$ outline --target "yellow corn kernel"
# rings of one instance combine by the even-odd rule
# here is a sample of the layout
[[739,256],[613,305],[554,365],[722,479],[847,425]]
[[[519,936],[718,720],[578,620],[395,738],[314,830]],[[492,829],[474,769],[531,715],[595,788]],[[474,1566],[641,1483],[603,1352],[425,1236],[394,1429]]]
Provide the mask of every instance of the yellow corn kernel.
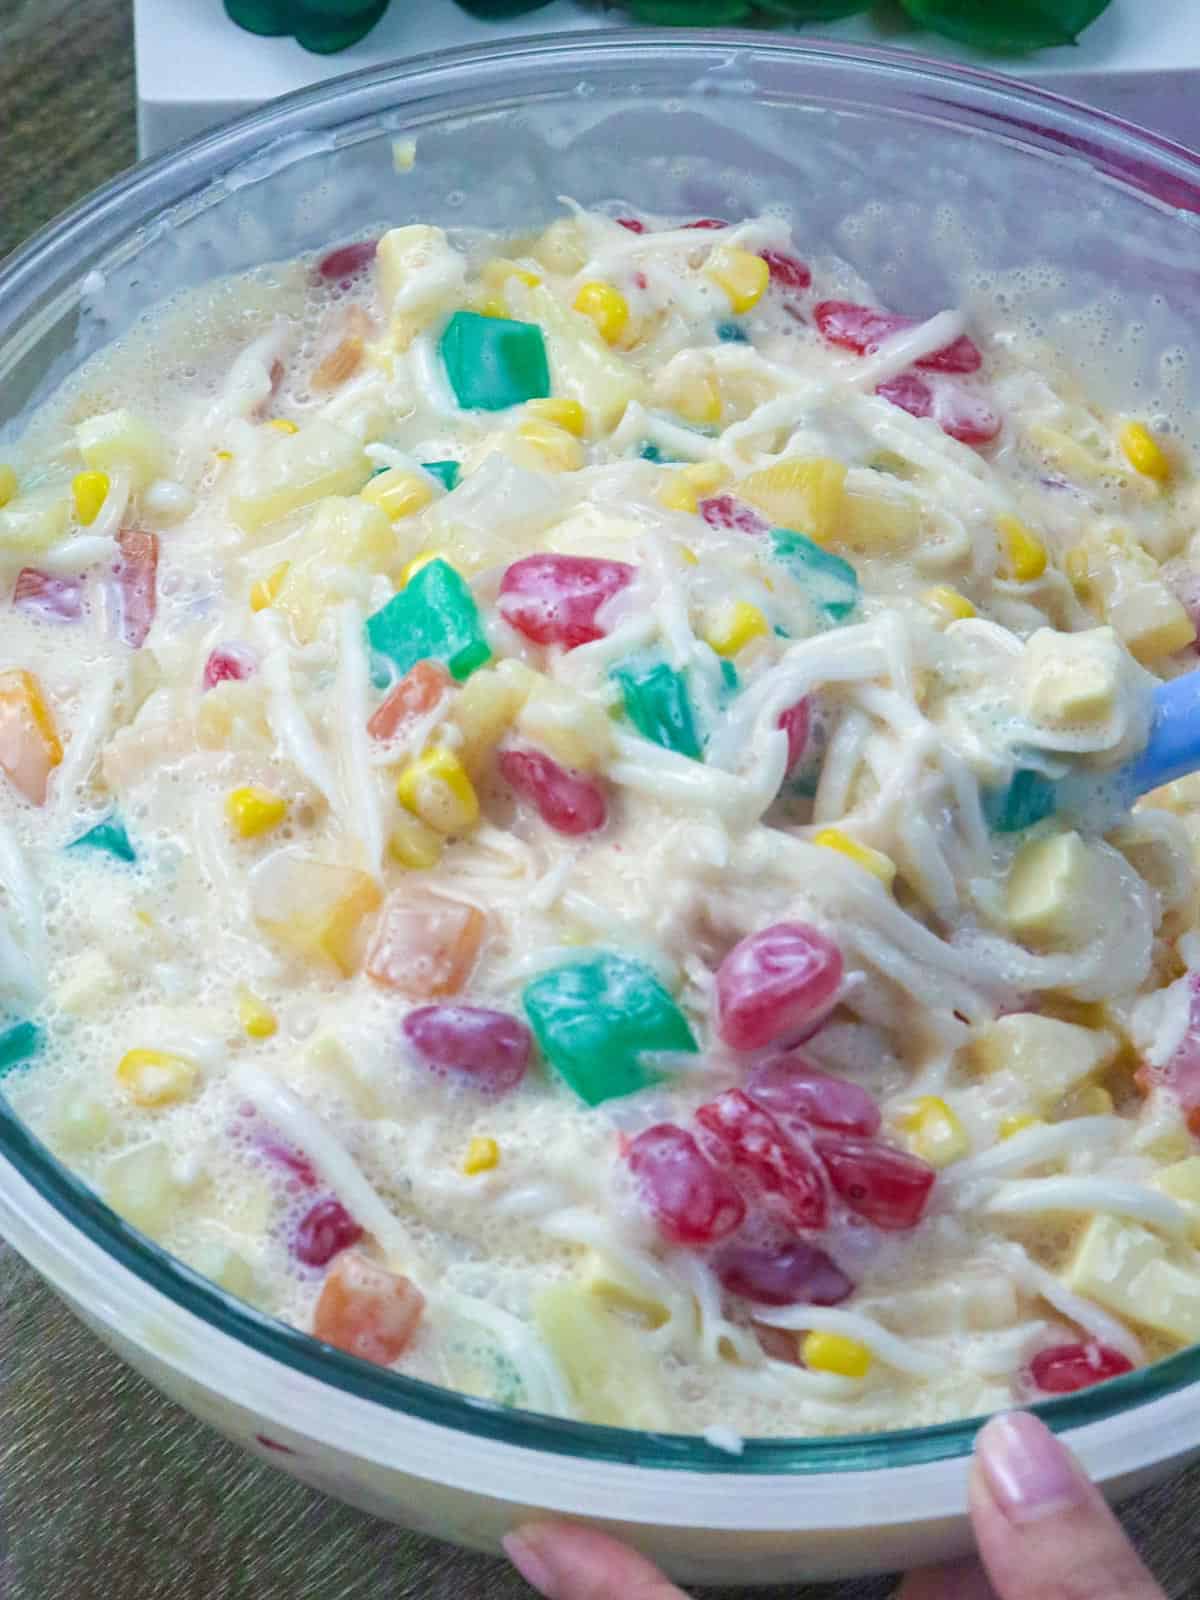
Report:
[[669,509],[692,513],[696,511],[699,501],[713,493],[729,481],[731,474],[728,468],[717,462],[701,462],[672,470],[658,495],[660,503]]
[[806,458],[791,457],[782,459],[741,479],[737,487],[738,496],[762,511],[774,525],[803,533],[820,544],[825,544],[839,537],[844,513],[846,466],[833,458],[823,457]]
[[425,753],[406,768],[398,781],[396,793],[401,804],[442,835],[460,833],[474,826],[479,817],[479,803],[474,786],[457,756],[447,749],[439,747]]
[[1047,563],[1047,553],[1043,544],[1017,518],[1010,516],[1003,516],[997,519],[997,526],[1002,538],[1008,566],[1013,577],[1020,582],[1029,582],[1038,578],[1044,573]]
[[226,813],[231,826],[240,837],[248,839],[257,837],[272,830],[283,820],[287,810],[286,800],[267,789],[257,786],[243,786],[230,792],[226,799]]
[[233,452],[226,449],[220,449],[215,452],[215,456],[218,461],[227,462],[234,460]]
[[0,464],[0,508],[6,505],[16,496],[18,489],[18,480],[14,469],[9,464]]
[[974,618],[977,614],[974,606],[967,598],[950,586],[939,585],[925,592],[921,597],[923,602],[941,620],[945,622]]
[[1142,423],[1131,422],[1121,431],[1120,442],[1124,455],[1137,472],[1159,482],[1165,482],[1171,475],[1171,466],[1169,458],[1146,427]]
[[608,343],[613,344],[621,337],[629,323],[630,309],[626,298],[613,285],[592,279],[581,286],[574,300],[574,309],[588,317],[595,325],[602,338]]
[[391,468],[370,479],[360,492],[361,499],[379,507],[392,522],[416,513],[429,504],[434,496],[433,486],[425,476],[399,468]]
[[288,573],[290,563],[284,562],[274,569],[266,578],[258,580],[252,585],[250,592],[250,606],[252,611],[259,612],[272,606],[277,598]]
[[488,295],[474,297],[468,304],[470,309],[481,315],[498,320],[504,320],[509,318],[509,312],[504,302],[497,295]]
[[887,887],[892,887],[896,874],[896,865],[887,855],[860,842],[838,828],[828,827],[819,830],[813,837],[812,841],[815,845],[836,851],[854,862],[875,876]]
[[501,1152],[498,1143],[494,1138],[483,1136],[475,1136],[470,1140],[461,1170],[468,1175],[474,1175],[495,1169],[499,1165]]
[[442,836],[411,812],[403,811],[397,815],[389,837],[389,851],[393,859],[401,866],[409,870],[428,870],[437,865],[442,853],[443,845]]
[[527,401],[525,410],[529,416],[557,426],[578,438],[584,437],[587,427],[587,414],[582,404],[577,400],[564,397],[549,397]]
[[723,405],[719,382],[713,374],[706,373],[690,380],[681,390],[674,403],[674,410],[688,422],[698,426],[707,426],[721,420]]
[[275,418],[267,422],[267,427],[281,434],[295,434],[299,432],[299,427],[295,422],[284,418]]
[[239,1023],[248,1036],[255,1039],[264,1039],[273,1036],[278,1028],[278,1020],[273,1010],[247,989],[243,988],[238,992],[237,1009]]
[[582,444],[573,433],[554,423],[542,419],[534,418],[518,425],[516,435],[532,454],[538,467],[554,472],[577,471],[585,465],[586,457]]
[[72,496],[78,521],[85,526],[94,522],[109,492],[110,480],[106,472],[90,470],[77,474],[72,481]]
[[708,277],[724,290],[729,299],[732,311],[739,315],[751,309],[760,301],[768,286],[770,274],[767,262],[760,257],[737,247],[722,246],[715,249],[709,258],[706,270]]
[[493,290],[502,290],[504,284],[511,278],[515,278],[528,287],[533,287],[542,282],[541,275],[506,258],[496,257],[486,262],[482,267],[480,275],[483,283]]
[[960,1119],[944,1099],[928,1096],[918,1100],[911,1111],[902,1121],[911,1138],[911,1145],[915,1154],[932,1166],[942,1168],[966,1156],[971,1148],[969,1137]]
[[687,565],[693,567],[699,565],[699,558],[693,549],[687,546],[681,545],[676,547],[680,559]]
[[805,1335],[801,1344],[801,1355],[804,1365],[811,1370],[831,1373],[850,1378],[861,1378],[867,1374],[872,1364],[872,1352],[864,1345],[844,1335],[828,1331],[812,1330]]
[[420,570],[431,562],[442,557],[440,551],[428,549],[419,553],[408,562],[403,569],[400,577],[401,587],[405,587]]
[[750,602],[740,600],[727,604],[709,617],[703,637],[717,654],[728,657],[735,655],[755,638],[770,635],[770,626],[762,611]]
[[1005,1116],[998,1125],[998,1135],[1000,1140],[1006,1140],[1028,1129],[1043,1125],[1040,1119],[1029,1113],[1014,1113]]
[[194,1087],[198,1074],[195,1064],[185,1057],[153,1049],[133,1049],[126,1052],[118,1065],[116,1075],[118,1082],[138,1105],[146,1107],[160,1107],[175,1103],[187,1097]]

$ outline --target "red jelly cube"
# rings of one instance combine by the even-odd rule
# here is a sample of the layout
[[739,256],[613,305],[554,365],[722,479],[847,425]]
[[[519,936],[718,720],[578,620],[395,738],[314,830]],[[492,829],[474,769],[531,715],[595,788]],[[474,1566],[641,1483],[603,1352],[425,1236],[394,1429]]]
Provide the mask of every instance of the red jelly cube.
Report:
[[809,1152],[793,1143],[773,1118],[738,1089],[730,1089],[696,1111],[696,1121],[710,1135],[720,1156],[769,1196],[776,1197],[792,1223],[801,1228],[822,1229],[827,1219],[827,1193],[818,1165]]
[[250,648],[236,644],[229,644],[218,647],[211,652],[206,662],[203,675],[203,687],[208,690],[225,681],[243,681],[251,676],[256,668],[257,660]]
[[1036,1387],[1046,1394],[1069,1394],[1132,1371],[1133,1363],[1120,1352],[1094,1342],[1058,1346],[1038,1352],[1030,1363],[1031,1376]]
[[581,773],[564,768],[540,751],[527,748],[511,748],[501,752],[498,759],[499,771],[504,779],[518,794],[532,802],[546,825],[565,835],[578,836],[593,832],[603,827],[607,819],[607,803],[604,791],[596,780]]
[[641,221],[635,218],[623,216],[615,219],[619,225],[631,232],[639,235],[646,233],[646,225]]
[[13,592],[13,605],[17,609],[44,622],[72,622],[80,620],[83,610],[83,579],[58,576],[30,568],[24,568],[18,573]]
[[451,1004],[423,1006],[407,1014],[401,1025],[405,1039],[422,1064],[437,1073],[456,1073],[487,1094],[497,1095],[513,1090],[525,1076],[532,1050],[532,1033],[525,1023],[511,1014],[483,1007]]
[[788,741],[788,763],[787,770],[790,775],[803,759],[807,747],[811,724],[811,709],[809,700],[804,699],[780,714],[777,725],[786,733]]
[[807,264],[791,254],[768,249],[759,252],[760,257],[767,263],[772,283],[785,290],[801,291],[811,287],[812,277],[811,271]]
[[959,386],[943,382],[936,389],[927,381],[915,373],[906,373],[878,386],[876,393],[917,418],[932,417],[946,434],[973,447],[995,440],[1001,428],[1000,418],[983,400]]
[[742,939],[724,959],[716,973],[717,1031],[724,1042],[736,1050],[756,1050],[811,1029],[830,1011],[835,1001],[844,970],[840,949],[819,930],[802,923],[780,923]]
[[643,1201],[655,1218],[661,1234],[673,1243],[692,1246],[712,1244],[734,1232],[743,1222],[747,1211],[742,1196],[726,1176],[708,1161],[691,1134],[673,1124],[659,1124],[644,1131],[628,1146],[627,1158]]
[[363,1230],[338,1199],[331,1196],[317,1201],[300,1220],[291,1244],[292,1252],[306,1266],[324,1267],[338,1254],[363,1238]]
[[115,578],[122,637],[131,648],[139,649],[145,641],[155,617],[157,604],[157,573],[159,542],[156,534],[139,529],[122,529],[117,538],[119,557],[115,570]]
[[684,229],[699,230],[716,230],[723,229],[729,226],[727,222],[721,219],[709,217],[705,217],[681,225]]
[[916,1227],[924,1213],[936,1176],[934,1169],[910,1154],[869,1139],[848,1136],[818,1135],[813,1143],[835,1191],[852,1210],[885,1231],[900,1231]]
[[[918,325],[918,319],[847,302],[825,301],[814,307],[814,318],[821,334],[830,343],[863,354],[873,353],[887,340]],[[982,366],[982,354],[972,340],[964,335],[915,363],[928,370],[963,373],[976,372]]]
[[336,248],[325,255],[319,262],[316,269],[318,277],[327,282],[346,285],[370,268],[374,261],[378,242],[375,238],[353,243]]
[[752,1072],[744,1090],[754,1102],[770,1112],[785,1130],[811,1125],[870,1138],[878,1132],[881,1122],[880,1110],[874,1098],[858,1084],[818,1071],[798,1052],[763,1063]]
[[706,498],[698,502],[697,511],[711,527],[742,532],[753,535],[762,535],[769,531],[769,523],[747,504],[727,493]]
[[800,1239],[772,1248],[763,1248],[735,1243],[723,1250],[715,1263],[715,1270],[722,1284],[729,1292],[757,1304],[779,1306],[801,1303],[823,1306],[836,1306],[854,1293],[854,1284],[825,1252]]
[[631,581],[636,570],[626,563],[596,558],[548,553],[530,556],[513,563],[506,571],[500,585],[499,609],[508,622],[532,641],[544,645],[557,644],[569,649],[603,637],[606,630],[597,623],[598,609]]

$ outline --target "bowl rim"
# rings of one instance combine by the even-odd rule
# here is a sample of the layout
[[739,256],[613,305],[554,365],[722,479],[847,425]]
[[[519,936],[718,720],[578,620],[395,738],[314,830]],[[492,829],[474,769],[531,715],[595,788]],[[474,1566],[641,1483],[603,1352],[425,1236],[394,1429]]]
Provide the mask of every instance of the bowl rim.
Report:
[[[884,78],[926,88],[932,102],[952,111],[971,99],[988,137],[1024,137],[1042,150],[1069,154],[1146,201],[1180,212],[1200,211],[1200,155],[1113,115],[1006,76],[894,49],[758,31],[622,28],[583,34],[540,34],[429,53],[347,74],[281,97],[136,166],[89,195],[36,233],[0,264],[0,308],[8,330],[19,326],[47,260],[69,256],[74,243],[100,230],[117,242],[190,196],[209,194],[237,169],[303,131],[305,114],[378,91],[393,91],[397,119],[376,131],[393,137],[404,130],[405,92],[440,77],[476,75],[477,105],[518,65],[586,71],[604,65],[646,66],[657,49],[710,66],[733,51],[780,61],[872,70]],[[67,1224],[148,1288],[253,1352],[358,1400],[468,1435],[551,1455],[672,1472],[799,1476],[914,1468],[969,1454],[983,1416],[888,1432],[819,1437],[747,1439],[739,1457],[715,1448],[701,1436],[662,1434],[570,1421],[494,1404],[368,1364],[338,1351],[230,1296],[125,1223],[23,1126],[0,1095],[0,1157]],[[1056,1431],[1088,1427],[1161,1401],[1200,1379],[1200,1347],[1193,1347],[1120,1379],[1032,1407]],[[333,123],[354,123],[373,110],[359,107]],[[169,179],[170,195],[153,195]]]

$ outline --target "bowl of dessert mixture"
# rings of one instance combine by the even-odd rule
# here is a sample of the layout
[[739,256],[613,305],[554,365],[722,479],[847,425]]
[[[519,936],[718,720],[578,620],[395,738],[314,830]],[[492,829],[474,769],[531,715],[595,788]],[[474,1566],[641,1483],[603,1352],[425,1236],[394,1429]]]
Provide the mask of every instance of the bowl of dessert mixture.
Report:
[[533,1510],[583,1516],[636,1542],[684,1579],[766,1582],[889,1568],[953,1554],[965,1537],[965,1457],[981,1417],[1035,1405],[1115,1496],[1184,1459],[1200,1439],[1188,1402],[1200,1332],[1200,988],[1194,779],[1136,796],[1158,688],[1197,664],[1195,158],[1142,132],[1000,80],[889,55],[749,36],[636,33],[435,56],[288,98],[124,177],[30,243],[0,274],[0,1227],[102,1336],[187,1407],[298,1477],[413,1527],[486,1548]]

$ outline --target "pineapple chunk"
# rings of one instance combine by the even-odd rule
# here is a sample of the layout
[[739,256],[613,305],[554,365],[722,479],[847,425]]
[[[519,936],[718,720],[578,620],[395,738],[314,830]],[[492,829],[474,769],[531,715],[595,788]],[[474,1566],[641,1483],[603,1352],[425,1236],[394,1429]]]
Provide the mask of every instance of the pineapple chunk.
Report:
[[154,1141],[134,1148],[110,1161],[103,1175],[103,1194],[107,1203],[127,1221],[151,1237],[160,1238],[169,1228],[174,1214],[186,1193],[186,1187],[174,1174],[169,1150],[162,1142]]
[[575,1400],[579,1415],[587,1422],[658,1430],[666,1425],[665,1409],[659,1394],[659,1382],[655,1364],[646,1349],[642,1335],[573,1285],[559,1285],[544,1292],[534,1304],[535,1325],[557,1361]]
[[1127,533],[1111,532],[1103,536],[1092,535],[1068,552],[1067,571],[1084,602],[1099,606],[1116,633],[1138,661],[1145,664],[1182,649],[1194,642],[1197,634],[1182,605],[1161,579],[1157,562]]
[[614,429],[629,403],[643,397],[644,381],[632,366],[606,344],[587,317],[565,308],[543,284],[528,290],[527,315],[544,329],[554,395],[577,399],[586,409],[589,421],[600,434]]
[[235,1297],[253,1302],[258,1286],[255,1273],[246,1258],[228,1245],[214,1241],[202,1241],[187,1254],[188,1264],[205,1277]]
[[579,1280],[580,1287],[612,1309],[633,1313],[644,1319],[653,1329],[662,1326],[670,1318],[667,1308],[620,1264],[596,1250],[589,1250],[581,1265]]
[[1117,1314],[1189,1344],[1200,1340],[1200,1275],[1173,1263],[1163,1242],[1145,1227],[1109,1216],[1095,1216],[1088,1225],[1062,1278],[1068,1287]]
[[972,1064],[981,1072],[1011,1071],[1027,1085],[1032,1097],[1039,1105],[1048,1106],[1113,1062],[1119,1050],[1119,1041],[1112,1033],[1092,1029],[1033,1013],[1015,1013],[999,1018],[977,1031],[970,1042]]
[[1006,915],[1015,936],[1034,949],[1073,949],[1087,942],[1120,902],[1120,888],[1114,865],[1090,846],[1074,831],[1029,841],[1018,850],[1011,867],[1006,892]]
[[1112,627],[1103,627],[1076,633],[1059,633],[1047,628],[1038,630],[1026,643],[1021,664],[1023,702],[1028,715],[1035,721],[1057,729],[1092,726],[1110,717],[1116,705],[1124,656]]
[[155,479],[165,475],[169,458],[167,444],[160,432],[126,409],[119,409],[94,416],[77,425],[75,432],[77,448],[88,469],[104,472],[124,471],[129,472],[133,491],[140,491]]
[[71,514],[71,498],[69,486],[60,484],[35,489],[8,502],[0,511],[0,550],[10,550],[22,554],[34,554],[47,550],[63,537],[69,526]]
[[197,709],[195,721],[196,744],[205,749],[250,751],[268,754],[274,750],[274,740],[266,715],[266,704],[262,683],[257,678],[243,681],[225,680],[203,694]]
[[821,545],[828,543],[842,535],[845,506],[846,465],[831,458],[784,458],[741,479],[736,486],[736,494],[763,512],[773,524],[805,534]]
[[559,219],[549,225],[532,246],[532,256],[552,272],[571,276],[583,267],[587,258],[587,241],[581,224],[574,217]]
[[500,740],[514,724],[523,703],[539,676],[522,663],[510,658],[473,674],[454,697],[451,716],[462,738],[457,752],[470,777],[477,777]]
[[256,921],[284,947],[306,959],[326,962],[348,977],[359,967],[365,942],[364,920],[382,903],[380,888],[369,875],[353,868],[315,860],[287,847],[265,858],[250,874],[251,905]]
[[1200,1243],[1200,1156],[1193,1155],[1180,1160],[1158,1172],[1153,1181],[1155,1186],[1182,1204],[1191,1216],[1191,1235],[1194,1243]]
[[899,553],[911,549],[918,540],[921,527],[921,507],[916,497],[885,493],[869,488],[853,487],[846,490],[842,510],[840,538],[848,545],[868,553]]
[[613,752],[612,722],[600,706],[575,690],[538,674],[516,716],[516,729],[525,737],[544,748],[556,761],[568,767],[591,771],[601,767]]
[[252,533],[305,506],[328,496],[355,494],[367,482],[373,469],[360,441],[333,423],[316,419],[293,434],[264,429],[258,434],[258,449],[238,458],[229,505],[232,518],[245,532]]
[[350,569],[369,574],[390,573],[397,564],[401,547],[386,515],[378,506],[359,499],[333,496],[321,501],[303,542],[289,562],[273,604],[288,617],[297,642],[308,643],[315,637],[321,619],[332,605],[345,597],[338,575]]
[[406,350],[418,332],[440,311],[460,301],[466,278],[466,259],[450,245],[442,228],[419,224],[389,230],[378,242],[376,261],[381,301],[391,320],[392,341],[397,349]]

